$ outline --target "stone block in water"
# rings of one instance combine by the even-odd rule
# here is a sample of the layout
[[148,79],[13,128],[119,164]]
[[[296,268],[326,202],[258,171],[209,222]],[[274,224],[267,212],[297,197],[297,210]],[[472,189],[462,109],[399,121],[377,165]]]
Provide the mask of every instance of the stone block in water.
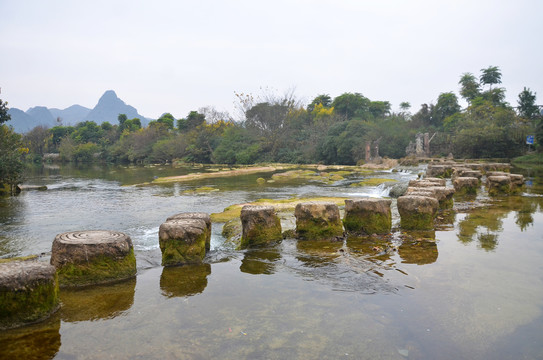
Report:
[[206,253],[207,231],[207,226],[205,220],[193,218],[194,219],[172,219],[160,225],[159,230],[159,243],[162,254],[162,266],[171,266],[195,263],[201,263],[204,258]]
[[407,195],[398,198],[397,204],[401,219],[401,228],[408,230],[432,230],[434,226],[434,218],[439,207],[439,201],[433,197],[412,195]]
[[59,308],[59,290],[58,279],[55,267],[47,263],[38,261],[26,261],[14,260],[0,263],[0,329],[8,329],[43,320],[47,318]]
[[296,225],[296,233],[299,238],[311,240],[332,239],[343,236],[343,227],[338,206],[334,203],[330,202],[307,202],[297,204],[295,209]]
[[212,224],[210,215],[208,213],[200,212],[184,212],[168,217],[166,221],[178,219],[200,219],[205,221],[207,230],[206,237],[206,251],[209,252],[210,250]]
[[282,240],[282,232],[280,220],[276,214],[273,206],[246,205],[242,207],[240,217],[242,225],[242,234],[240,248],[244,248],[268,245]]
[[487,183],[488,191],[489,195],[505,195],[511,193],[512,186],[511,177],[508,175],[498,175],[494,176],[487,176]]
[[391,206],[391,200],[387,199],[376,199],[368,198],[366,199],[345,200],[345,212],[343,222],[346,231],[351,232],[365,233],[369,235],[374,234],[390,234],[392,221],[390,204]]
[[458,177],[453,180],[453,185],[455,189],[457,194],[461,195],[468,194],[476,194],[477,190],[479,187],[479,179],[476,177]]
[[51,259],[51,264],[57,269],[60,287],[73,287],[109,283],[134,277],[136,273],[136,261],[131,238],[127,235],[120,232],[101,230],[77,231],[58,234],[53,241]]

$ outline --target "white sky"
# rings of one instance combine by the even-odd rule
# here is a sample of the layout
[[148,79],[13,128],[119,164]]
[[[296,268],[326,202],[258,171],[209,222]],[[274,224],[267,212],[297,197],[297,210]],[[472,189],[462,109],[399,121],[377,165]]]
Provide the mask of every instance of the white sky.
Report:
[[106,90],[113,89],[121,99],[147,117],[156,118],[166,111],[178,118],[186,116],[189,111],[208,105],[233,114],[234,92],[258,94],[261,87],[269,87],[281,93],[294,87],[297,96],[308,102],[323,92],[335,97],[345,92],[359,92],[372,100],[389,100],[396,111],[402,101],[410,102],[415,113],[422,103],[435,102],[440,93],[450,91],[458,92],[458,80],[463,73],[470,72],[478,77],[481,69],[491,65],[500,67],[508,101],[516,107],[518,95],[525,86],[536,92],[538,103],[543,105],[543,0],[351,0],[244,0],[136,1],[96,0],[90,1],[60,0],[0,0],[0,97],[11,106],[25,110],[33,106],[64,108],[77,103],[92,109]]

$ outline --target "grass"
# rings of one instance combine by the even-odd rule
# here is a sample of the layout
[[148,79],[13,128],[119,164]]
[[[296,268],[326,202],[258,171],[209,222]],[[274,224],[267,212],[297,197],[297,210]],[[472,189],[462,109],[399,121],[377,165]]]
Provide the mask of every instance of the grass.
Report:
[[534,166],[543,167],[543,153],[531,153],[533,154],[529,154],[515,158],[511,162],[515,165],[529,165]]

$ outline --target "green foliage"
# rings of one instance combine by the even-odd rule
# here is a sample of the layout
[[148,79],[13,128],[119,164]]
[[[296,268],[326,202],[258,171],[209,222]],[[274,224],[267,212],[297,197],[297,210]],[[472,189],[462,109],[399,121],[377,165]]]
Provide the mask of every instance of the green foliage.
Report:
[[11,118],[10,114],[8,114],[8,110],[9,110],[7,107],[8,103],[7,102],[3,102],[0,98],[0,124],[2,124],[10,120]]
[[0,185],[6,184],[11,186],[13,192],[13,187],[22,181],[24,166],[22,159],[22,154],[28,152],[28,149],[23,148],[22,140],[20,135],[14,132],[11,128],[3,124],[0,127]]
[[443,121],[446,118],[455,114],[459,112],[461,108],[460,107],[457,96],[451,92],[443,93],[439,95],[437,103],[433,109],[432,115],[431,124],[438,128],[442,127]]
[[345,93],[335,98],[332,104],[337,114],[349,119],[354,117],[367,118],[369,112],[370,100],[359,93]]
[[225,130],[220,142],[212,154],[212,158],[215,163],[224,164],[250,164],[255,162],[259,159],[260,147],[256,142],[256,138],[252,137],[246,128],[239,126],[234,126]]
[[183,132],[192,130],[201,125],[205,122],[205,115],[201,114],[196,111],[191,111],[186,118],[177,120],[177,127],[179,131]]
[[332,104],[332,100],[330,96],[327,94],[321,94],[314,98],[311,103],[307,106],[307,112],[309,113],[313,112],[313,111],[317,105],[321,105],[321,107],[328,108],[330,108]]
[[533,120],[540,115],[539,108],[536,104],[536,94],[531,92],[528,88],[524,87],[523,91],[518,95],[518,112],[520,116],[524,118],[529,120]]
[[175,118],[169,113],[164,113],[158,120],[157,118],[157,123],[164,124],[167,129],[169,130],[173,130],[174,126]]
[[489,66],[489,67],[485,69],[481,69],[481,72],[480,81],[482,85],[489,85],[491,89],[493,85],[501,83],[501,77],[502,75],[500,69],[496,66]]
[[482,101],[476,104],[471,105],[461,117],[452,118],[447,120],[447,127],[452,129],[455,134],[453,141],[454,151],[455,155],[460,157],[475,158],[506,158],[518,156],[523,150],[523,142],[525,138],[516,119],[514,112],[510,109],[499,106],[494,106],[490,101]]
[[391,106],[390,102],[386,101],[371,101],[369,105],[369,111],[375,119],[376,118],[382,118],[390,115],[391,107]]
[[470,102],[474,99],[480,95],[480,85],[476,78],[473,74],[469,73],[464,73],[461,78],[459,82],[461,86],[460,94],[466,101]]

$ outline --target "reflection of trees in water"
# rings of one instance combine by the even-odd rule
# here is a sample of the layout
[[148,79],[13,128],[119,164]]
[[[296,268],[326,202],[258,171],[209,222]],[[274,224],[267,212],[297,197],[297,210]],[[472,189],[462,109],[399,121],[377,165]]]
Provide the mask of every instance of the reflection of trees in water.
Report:
[[110,319],[115,317],[130,309],[133,304],[136,284],[136,278],[112,284],[87,287],[79,289],[63,289],[60,293],[60,298],[62,305],[60,312],[62,320],[66,322],[87,321],[102,319]]
[[[287,269],[308,280],[315,281],[339,291],[354,291],[368,294],[393,292],[397,291],[397,287],[392,284],[384,274],[388,270],[393,270],[393,262],[388,255],[380,255],[377,251],[369,250],[367,254],[362,248],[352,247],[341,242],[300,240],[291,248],[287,247],[283,249],[283,259],[282,263]],[[353,244],[357,241],[348,240],[348,244]]]
[[276,263],[281,260],[281,255],[279,249],[276,247],[269,247],[271,248],[252,249],[246,251],[240,267],[241,272],[257,275],[260,274],[267,274],[267,275],[275,273],[276,267]]
[[60,329],[61,321],[58,313],[43,322],[10,330],[5,330],[0,332],[0,359],[53,359],[60,349],[61,345],[61,340]]
[[201,264],[193,264],[180,266],[164,267],[160,279],[160,287],[164,296],[169,297],[175,297],[192,296],[203,292],[207,286],[207,276],[211,274],[211,265],[206,263]]
[[465,244],[477,239],[481,248],[487,251],[492,251],[497,247],[500,235],[503,230],[503,221],[511,212],[515,212],[515,222],[522,232],[534,223],[533,214],[542,208],[542,198],[518,196],[511,196],[500,198],[498,202],[484,208],[478,208],[471,211],[459,224],[458,239]]
[[421,265],[434,263],[438,257],[438,250],[436,242],[428,240],[423,240],[421,241],[405,241],[399,246],[398,251],[399,255],[402,259],[402,263],[410,264],[414,264]]

